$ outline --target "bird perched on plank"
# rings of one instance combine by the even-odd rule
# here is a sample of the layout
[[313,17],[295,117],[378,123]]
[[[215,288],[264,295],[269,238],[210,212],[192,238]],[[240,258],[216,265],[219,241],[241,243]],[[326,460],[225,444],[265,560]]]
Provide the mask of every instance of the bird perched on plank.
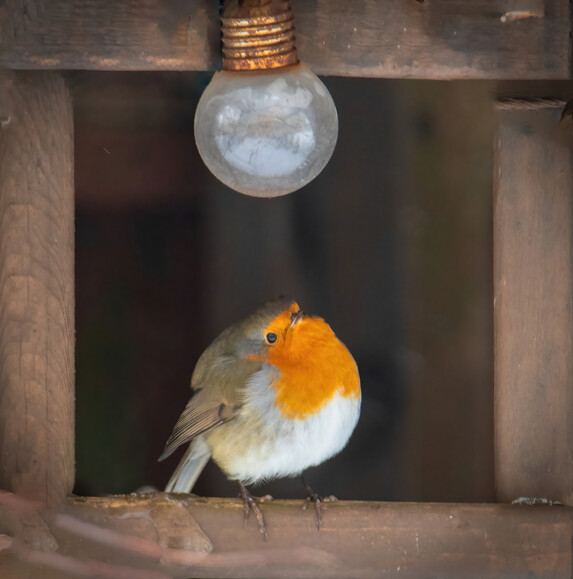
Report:
[[[190,492],[208,460],[212,457],[229,479],[239,481],[247,517],[250,508],[256,514],[261,532],[266,538],[266,529],[262,512],[245,486],[274,478],[300,475],[306,468],[320,464],[343,449],[358,421],[361,399],[360,381],[357,366],[351,354],[322,318],[304,313],[294,300],[280,299],[269,302],[248,317],[224,330],[200,356],[191,378],[192,397],[178,420],[159,460],[167,458],[179,445],[191,443],[166,487],[167,492]],[[317,521],[320,526],[320,509],[317,501]],[[307,487],[314,500],[319,501],[318,497]]]

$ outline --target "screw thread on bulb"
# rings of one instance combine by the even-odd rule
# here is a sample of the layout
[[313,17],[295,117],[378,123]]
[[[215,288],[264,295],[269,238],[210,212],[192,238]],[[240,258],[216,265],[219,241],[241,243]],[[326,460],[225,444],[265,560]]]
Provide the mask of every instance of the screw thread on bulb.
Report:
[[292,12],[289,0],[226,0],[222,17],[223,69],[228,71],[269,69],[298,64],[296,49]]

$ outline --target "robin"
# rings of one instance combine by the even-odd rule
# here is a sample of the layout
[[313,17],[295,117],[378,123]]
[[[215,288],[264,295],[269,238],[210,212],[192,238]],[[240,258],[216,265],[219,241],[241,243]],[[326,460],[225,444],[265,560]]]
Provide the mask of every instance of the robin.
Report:
[[[211,456],[228,478],[239,482],[247,518],[250,508],[258,518],[260,532],[266,537],[266,529],[262,512],[245,486],[274,478],[301,475],[306,468],[320,464],[343,449],[358,421],[361,399],[360,381],[357,366],[351,354],[322,318],[304,313],[294,300],[280,299],[269,302],[248,317],[224,330],[200,356],[191,379],[192,397],[178,420],[159,460],[167,458],[179,445],[191,443],[167,485],[166,492],[190,492]],[[309,497],[316,502],[318,527],[321,519],[318,496],[307,486]]]

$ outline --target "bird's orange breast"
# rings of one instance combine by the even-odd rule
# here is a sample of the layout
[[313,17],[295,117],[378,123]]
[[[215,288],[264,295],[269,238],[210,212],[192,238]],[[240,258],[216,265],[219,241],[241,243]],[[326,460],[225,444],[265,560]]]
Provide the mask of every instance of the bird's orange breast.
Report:
[[343,397],[356,399],[360,397],[360,382],[357,366],[351,354],[345,346],[335,335],[329,325],[320,318],[305,316],[294,326],[286,328],[278,347],[269,349],[267,361],[279,368],[281,375],[272,385],[276,395],[275,404],[286,418],[301,419],[318,412],[337,394]]

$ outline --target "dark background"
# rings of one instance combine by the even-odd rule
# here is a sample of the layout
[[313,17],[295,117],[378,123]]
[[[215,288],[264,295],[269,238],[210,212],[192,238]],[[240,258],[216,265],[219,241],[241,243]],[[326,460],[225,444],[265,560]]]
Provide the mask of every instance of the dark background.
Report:
[[[90,495],[131,492],[146,484],[163,488],[183,451],[159,464],[157,458],[189,396],[189,379],[198,356],[221,330],[279,293],[295,297],[305,311],[323,316],[354,355],[361,373],[363,400],[361,420],[347,448],[339,456],[308,472],[308,480],[318,493],[348,499],[482,501],[493,500],[492,461],[493,405],[491,216],[493,120],[492,86],[484,82],[445,82],[323,78],[337,105],[340,124],[339,142],[330,163],[314,182],[292,195],[272,200],[252,199],[227,189],[208,172],[197,153],[193,137],[193,117],[197,101],[211,75],[200,73],[89,73],[71,76],[75,107],[77,214],[76,230],[77,360],[77,494]],[[193,490],[202,495],[236,496],[238,488],[210,463]],[[298,479],[287,479],[253,489],[253,493],[302,498],[305,494]]]

